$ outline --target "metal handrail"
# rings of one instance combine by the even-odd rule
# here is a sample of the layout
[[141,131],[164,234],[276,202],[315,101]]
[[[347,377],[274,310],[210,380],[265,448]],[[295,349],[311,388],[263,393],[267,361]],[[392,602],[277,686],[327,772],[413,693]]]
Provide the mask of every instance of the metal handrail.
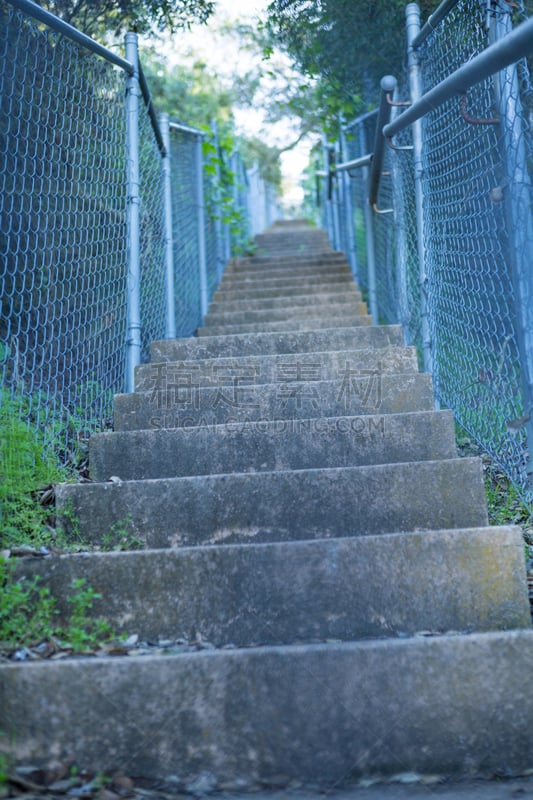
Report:
[[494,43],[481,53],[465,64],[425,94],[392,122],[384,126],[383,135],[389,140],[413,123],[452,98],[466,93],[468,89],[502,69],[533,52],[533,17],[519,24],[516,29],[500,40]]
[[[350,161],[335,165],[334,170],[335,172],[348,171],[371,165],[373,154],[368,154]],[[324,171],[316,172],[316,174],[323,177],[327,177],[328,173]]]
[[166,150],[162,133],[157,114],[154,107],[150,91],[141,65],[139,61],[139,73],[138,78],[141,91],[146,108],[150,118],[151,124],[161,155],[165,158]]
[[[392,109],[390,98],[397,86],[396,78],[390,75],[382,77],[381,84],[382,94],[379,109],[377,110],[376,131],[374,145],[374,152],[350,161],[335,165],[329,173],[325,171],[316,172],[321,177],[328,177],[332,174],[343,171],[347,171],[370,166],[369,188],[368,192],[369,202],[372,208],[376,211],[377,200],[385,150],[385,141],[382,134],[382,129],[389,122]],[[376,113],[374,109],[361,117],[365,118]],[[348,130],[349,125],[343,127]]]
[[428,19],[418,34],[414,39],[411,46],[415,49],[422,45],[429,36],[437,27],[440,23],[457,4],[460,0],[443,0],[435,11]]
[[377,117],[373,156],[371,164],[368,195],[370,207],[376,210],[379,187],[383,165],[385,146],[385,140],[382,133],[383,128],[387,125],[391,118],[392,107],[389,101],[397,86],[397,81],[395,77],[388,75],[382,78],[380,83],[381,93],[380,104]]
[[30,0],[7,0],[11,5],[31,17],[51,28],[77,44],[92,52],[123,70],[131,77],[134,73],[134,66],[128,60],[123,58],[97,42],[87,35],[78,30],[68,23],[60,19],[42,8]]

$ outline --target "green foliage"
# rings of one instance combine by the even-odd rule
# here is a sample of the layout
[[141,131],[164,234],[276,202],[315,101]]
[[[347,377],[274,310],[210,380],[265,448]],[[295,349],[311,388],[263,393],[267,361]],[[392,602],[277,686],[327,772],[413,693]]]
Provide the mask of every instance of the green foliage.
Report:
[[55,601],[46,587],[40,585],[40,579],[15,581],[14,576],[15,562],[0,559],[0,642],[8,644],[14,644],[20,646],[31,644],[50,637],[54,632]]
[[67,626],[62,628],[57,622],[57,614],[56,601],[47,587],[43,586],[39,577],[29,579],[17,579],[15,573],[15,561],[0,559],[0,640],[3,645],[15,647],[30,646],[49,639],[54,636],[64,640],[76,653],[96,650],[103,643],[114,637],[110,625],[103,620],[94,618],[91,613],[95,599],[100,599],[101,595],[88,585],[85,578],[75,579],[71,585],[72,594],[68,599],[71,609]]
[[1,536],[0,545],[5,548],[24,544],[39,545],[47,542],[50,538],[49,511],[39,503],[38,493],[45,487],[65,477],[65,472],[58,467],[57,460],[50,446],[50,431],[44,430],[34,422],[25,422],[31,416],[28,401],[23,395],[10,396],[6,390],[0,390],[0,530]]
[[[233,112],[235,93],[232,87],[224,86],[216,75],[212,74],[204,62],[197,60],[191,68],[176,66],[169,68],[153,49],[143,53],[143,63],[152,96],[157,107],[166,112],[174,119],[180,119],[206,133],[203,142],[204,174],[206,178],[207,211],[211,219],[219,219],[225,224],[229,225],[234,249],[233,255],[241,255],[248,244],[248,233],[246,220],[241,209],[236,207],[234,194],[237,179],[231,168],[231,156],[237,149],[243,154],[245,162],[250,166],[256,158],[259,162],[262,176],[279,187],[281,179],[278,150],[254,142],[247,150],[247,143],[237,140]],[[216,140],[212,131],[214,125],[217,130]]]
[[[401,0],[374,0],[370,4],[351,0],[324,0],[319,3],[306,0],[274,0],[269,4],[267,29],[273,42],[286,49],[304,74],[316,78],[321,86],[320,92],[330,98],[330,111],[344,112],[345,116],[364,110],[364,103],[375,103],[375,89],[384,74],[401,75],[405,50],[400,43],[404,41],[405,17],[405,3]],[[423,20],[438,4],[438,0],[424,0],[420,3]]]
[[61,509],[56,516],[55,543],[57,547],[61,549],[78,548],[87,549],[87,544],[83,539],[80,532],[80,523],[79,518],[73,509],[72,501],[70,499]]
[[493,525],[521,525],[527,546],[533,545],[533,503],[529,503],[523,500],[516,488],[494,461],[485,453],[480,445],[472,439],[469,433],[460,425],[456,422],[456,440],[460,453],[466,456],[476,455],[482,457],[485,488],[488,509],[489,523]]
[[165,59],[161,58],[153,48],[143,50],[142,55],[143,69],[147,79],[154,104],[158,110],[168,113],[172,119],[178,119],[193,127],[209,129],[212,119],[217,119],[221,133],[233,127],[233,107],[234,97],[231,89],[223,86],[217,76],[211,72],[205,63],[200,58],[190,67],[179,65],[169,67]]
[[152,30],[175,32],[181,28],[187,27],[193,22],[205,23],[214,10],[215,4],[213,0],[43,0],[38,4],[89,35],[102,38],[109,34],[118,35],[129,30],[148,35]]
[[65,632],[65,636],[75,652],[91,651],[98,647],[102,641],[106,641],[113,637],[111,627],[106,621],[93,618],[90,614],[94,601],[100,599],[101,595],[88,585],[85,578],[79,578],[72,582],[71,587],[74,593],[68,600],[71,605],[71,610],[69,626]]
[[143,542],[133,533],[133,521],[130,513],[124,520],[120,520],[112,525],[109,532],[102,537],[102,542],[101,549],[106,552],[111,551],[137,550],[143,548]]
[[[0,787],[7,783],[11,771],[13,758],[8,752],[0,751]],[[5,732],[0,731],[0,737],[4,737],[6,736]]]
[[[278,160],[280,154],[297,146],[300,141],[311,133],[321,134],[324,128],[324,120],[331,118],[337,119],[339,111],[343,110],[342,104],[314,78],[304,75],[279,48],[268,25],[262,22],[255,26],[238,24],[224,26],[224,35],[236,37],[240,49],[250,53],[255,64],[246,73],[233,76],[232,86],[235,104],[242,108],[261,108],[266,122],[271,125],[283,121],[287,139],[277,147],[270,142],[266,152],[268,163],[275,152]],[[352,105],[348,104],[345,115],[350,116]],[[259,164],[261,169],[262,159],[260,154]]]
[[257,162],[261,177],[267,182],[279,189],[281,186],[282,177],[280,159],[280,149],[269,145],[265,143],[256,137],[252,137],[243,141],[241,145],[241,152],[246,163],[251,164]]

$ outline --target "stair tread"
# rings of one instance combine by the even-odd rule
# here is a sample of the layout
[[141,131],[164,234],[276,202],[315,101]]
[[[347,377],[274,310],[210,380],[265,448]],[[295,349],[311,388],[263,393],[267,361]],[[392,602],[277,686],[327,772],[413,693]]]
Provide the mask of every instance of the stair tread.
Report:
[[345,327],[357,327],[363,325],[372,325],[373,321],[370,315],[359,315],[355,314],[349,315],[337,315],[333,318],[317,318],[271,322],[216,325],[206,325],[198,329],[198,336],[208,336],[240,333],[283,332],[311,331],[322,328]]
[[163,353],[171,353],[167,357],[179,359],[217,357],[221,353],[227,356],[243,356],[261,354],[297,353],[313,351],[322,351],[329,347],[336,349],[355,347],[398,345],[403,345],[403,335],[401,327],[397,325],[375,327],[371,326],[358,326],[353,329],[333,326],[316,331],[263,332],[244,334],[233,334],[218,336],[191,337],[173,340],[163,340],[151,343],[152,361],[162,360]]
[[[90,443],[90,467],[93,480],[104,481],[115,475],[127,480],[184,475],[222,474],[232,472],[267,471],[339,466],[357,466],[456,457],[453,417],[448,411],[430,411],[388,415],[386,419],[383,415],[328,417],[313,419],[250,422],[156,430],[115,431],[94,435]],[[143,453],[143,459],[136,457],[139,452]]]
[[67,507],[78,520],[78,530],[87,541],[100,542],[117,520],[129,519],[133,535],[149,547],[264,541],[368,535],[401,530],[487,526],[487,516],[480,460],[466,458],[378,465],[164,478],[105,483],[67,484],[57,487],[58,514]]
[[125,659],[82,659],[21,667],[13,663],[1,667],[4,692],[3,719],[17,742],[24,742],[26,763],[32,763],[54,743],[55,753],[72,752],[73,741],[94,772],[118,762],[128,775],[164,779],[179,773],[180,780],[193,781],[202,773],[212,774],[215,786],[250,788],[276,779],[281,787],[293,780],[325,787],[370,773],[384,775],[407,771],[430,774],[491,773],[503,767],[518,774],[530,760],[533,743],[533,706],[523,688],[533,658],[533,630],[356,642],[263,647],[158,656],[135,656]]
[[314,418],[324,416],[381,414],[434,410],[433,384],[429,375],[411,371],[395,374],[372,370],[369,375],[359,376],[359,370],[354,381],[349,374],[330,380],[241,385],[232,380],[227,387],[196,387],[193,382],[181,388],[163,385],[149,390],[115,396],[115,430],[133,430],[143,428],[167,428],[180,427],[184,419],[189,420],[188,424],[213,424],[242,420]]
[[228,385],[228,380],[233,376],[244,383],[265,384],[307,380],[342,379],[349,372],[353,381],[359,372],[361,376],[370,370],[397,374],[410,371],[418,372],[416,348],[401,346],[389,346],[378,349],[367,348],[315,351],[309,353],[237,356],[197,360],[193,359],[153,362],[138,366],[135,371],[135,391],[151,391],[157,386],[163,387],[190,376],[192,383],[204,386],[214,385],[219,386]]
[[[41,562],[29,561],[19,566],[18,577],[33,578],[38,574],[56,596],[68,596],[68,588],[81,569],[90,585],[97,585],[102,596],[94,611],[104,613],[118,633],[135,631],[142,639],[189,638],[196,633],[217,647],[296,643],[334,639],[346,641],[385,636],[414,635],[417,631],[482,630],[528,627],[529,609],[526,587],[520,581],[524,568],[520,529],[508,527],[386,534],[359,538],[318,539],[310,541],[271,543],[70,555]],[[494,574],[491,546],[498,544],[503,555]],[[64,601],[57,611],[65,617],[68,613],[68,603]],[[384,547],[394,553],[394,559],[383,559]]]

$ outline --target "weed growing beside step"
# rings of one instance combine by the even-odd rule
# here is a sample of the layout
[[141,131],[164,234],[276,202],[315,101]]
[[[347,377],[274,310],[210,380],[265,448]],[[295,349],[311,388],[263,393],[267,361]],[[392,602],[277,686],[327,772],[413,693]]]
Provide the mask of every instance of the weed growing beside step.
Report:
[[57,652],[77,654],[92,653],[115,637],[110,625],[105,620],[92,618],[91,613],[94,601],[101,597],[83,578],[73,579],[68,600],[71,610],[68,625],[59,627],[56,618],[57,612],[55,599],[39,578],[14,580],[15,561],[0,559],[0,654],[15,655],[15,660],[26,660],[31,657],[27,647],[36,646],[50,654]]
[[22,546],[40,547],[48,545],[53,537],[51,510],[48,504],[53,497],[52,484],[66,478],[66,471],[59,467],[53,451],[48,447],[42,432],[35,423],[29,425],[22,419],[24,415],[24,397],[10,397],[4,389],[0,397],[0,547],[4,550]]
[[475,455],[481,457],[482,461],[489,519],[490,525],[501,525],[512,524],[520,527],[523,534],[530,603],[533,616],[533,504],[525,501],[521,498],[516,488],[505,474],[487,453],[470,436],[460,425],[456,423],[456,436],[457,444],[460,455],[469,456]]
[[98,593],[81,577],[73,582],[69,599],[71,611],[69,624],[61,629],[56,622],[56,600],[39,578],[23,581],[14,579],[15,561],[12,556],[31,554],[45,555],[57,549],[69,549],[69,543],[55,526],[54,513],[54,483],[74,478],[74,467],[61,467],[45,432],[35,423],[27,424],[28,410],[23,396],[9,396],[8,391],[2,390],[0,401],[0,651],[4,654],[20,653],[20,658],[25,659],[29,652],[26,648],[32,645],[38,645],[50,651],[81,653],[94,651],[113,636],[111,628],[105,621],[91,618],[90,611]]
[[533,504],[528,503],[521,498],[517,490],[508,478],[489,455],[485,453],[479,444],[471,438],[469,433],[456,423],[456,440],[460,455],[467,456],[479,456],[482,460],[490,525],[516,524],[522,528],[526,545],[531,551],[530,557],[533,556]]

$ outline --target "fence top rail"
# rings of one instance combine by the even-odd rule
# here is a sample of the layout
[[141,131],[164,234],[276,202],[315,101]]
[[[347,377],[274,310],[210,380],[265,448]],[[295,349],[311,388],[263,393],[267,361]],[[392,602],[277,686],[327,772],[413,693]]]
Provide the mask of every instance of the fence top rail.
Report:
[[383,136],[390,139],[416,121],[454,97],[464,95],[471,87],[504,68],[533,52],[533,17],[520,24],[517,28],[476,56],[430,90],[393,121],[383,127]]
[[420,31],[414,39],[412,43],[413,48],[415,49],[421,46],[447,15],[457,4],[460,0],[443,0],[435,11],[430,16]]
[[378,108],[375,108],[361,115],[354,119],[349,122],[342,125],[342,130],[347,131],[374,115],[377,115]]
[[134,74],[134,66],[127,60],[97,42],[89,36],[39,6],[31,0],[6,0],[9,4],[52,29],[63,35],[77,44],[122,69],[130,76]]
[[170,129],[175,130],[181,132],[203,137],[206,135],[203,131],[180,123],[172,122],[172,120],[169,124]]
[[[373,154],[367,154],[356,159],[338,164],[336,164],[333,171],[336,172],[354,170],[354,169],[363,168],[370,165],[372,161]],[[321,175],[321,173],[317,171],[316,175]],[[323,173],[327,176],[327,172]]]

